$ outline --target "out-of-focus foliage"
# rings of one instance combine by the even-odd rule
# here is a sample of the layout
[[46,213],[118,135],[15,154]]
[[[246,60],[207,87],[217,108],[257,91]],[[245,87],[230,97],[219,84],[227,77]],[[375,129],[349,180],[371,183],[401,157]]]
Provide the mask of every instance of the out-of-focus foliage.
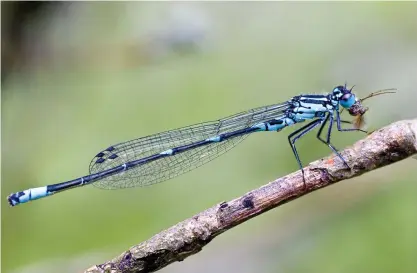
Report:
[[[236,197],[277,177],[298,169],[287,141],[288,129],[279,133],[267,133],[254,135],[222,157],[190,173],[153,187],[115,191],[96,190],[93,186],[73,190],[42,200],[12,208],[6,206],[6,196],[11,192],[72,179],[87,174],[89,160],[99,151],[111,144],[182,126],[223,117],[250,108],[279,102],[301,93],[321,93],[347,81],[360,96],[379,89],[394,87],[399,89],[398,94],[378,97],[366,102],[371,109],[367,114],[369,128],[378,128],[396,120],[416,117],[417,47],[416,3],[290,3],[286,2],[240,3],[98,3],[66,3],[28,27],[26,48],[31,52],[24,68],[8,77],[2,88],[2,272],[76,272],[117,255],[132,245],[214,204]],[[166,268],[160,272],[417,272],[417,265],[413,255],[416,251],[416,183],[415,161],[408,160],[317,192],[250,221],[222,235],[196,256]],[[304,164],[331,153],[310,134],[300,141],[299,148]],[[361,138],[358,133],[334,133],[334,145],[341,148]]]

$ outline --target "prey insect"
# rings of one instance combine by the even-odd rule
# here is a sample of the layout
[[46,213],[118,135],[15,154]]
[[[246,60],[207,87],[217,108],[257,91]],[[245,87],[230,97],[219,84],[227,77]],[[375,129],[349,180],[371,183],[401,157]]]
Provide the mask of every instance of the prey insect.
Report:
[[[362,103],[365,100],[369,98],[374,97],[379,95],[396,93],[397,89],[393,88],[388,88],[390,89],[385,89],[374,92],[363,98],[357,100],[348,110],[349,114],[354,117],[354,121],[352,123],[355,129],[356,128],[362,128],[365,126],[365,122],[364,115],[369,109],[369,108],[364,106]],[[340,109],[340,113],[342,113],[344,108]],[[351,91],[353,88],[352,86]]]
[[[65,182],[19,191],[8,196],[8,202],[12,206],[49,196],[66,190],[91,184],[99,188],[108,189],[116,189],[150,185],[170,179],[196,168],[214,159],[234,147],[249,135],[256,132],[276,132],[296,124],[309,121],[306,125],[291,133],[288,138],[291,149],[302,172],[305,186],[305,180],[303,167],[296,146],[297,141],[315,128],[319,127],[317,138],[334,152],[348,169],[349,167],[344,158],[331,143],[332,130],[335,122],[338,132],[355,131],[367,132],[361,129],[363,116],[369,109],[361,104],[366,98],[392,92],[385,90],[373,93],[362,99],[358,99],[354,93],[344,85],[335,87],[332,92],[323,95],[313,94],[307,94],[296,96],[282,103],[259,107],[218,120],[189,126],[144,137],[110,146],[97,154],[92,160],[89,168],[90,174]],[[342,123],[351,123],[342,120],[340,114],[343,109],[348,110],[349,114],[355,117],[352,128],[342,128]],[[322,133],[327,124],[329,125],[323,138]]]

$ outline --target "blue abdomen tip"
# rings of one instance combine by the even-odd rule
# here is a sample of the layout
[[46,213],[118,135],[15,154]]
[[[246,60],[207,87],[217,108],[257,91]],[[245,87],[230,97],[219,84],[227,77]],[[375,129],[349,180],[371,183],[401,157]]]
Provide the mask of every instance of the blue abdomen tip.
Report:
[[10,194],[7,199],[8,199],[8,202],[10,206],[15,206],[21,203],[20,201],[20,197],[24,195],[26,193],[22,192],[18,192],[16,193]]
[[8,196],[8,201],[11,206],[15,206],[19,204],[28,202],[37,199],[42,198],[51,194],[53,193],[47,191],[47,186],[42,187],[34,188],[33,188],[23,191],[15,193],[12,194]]

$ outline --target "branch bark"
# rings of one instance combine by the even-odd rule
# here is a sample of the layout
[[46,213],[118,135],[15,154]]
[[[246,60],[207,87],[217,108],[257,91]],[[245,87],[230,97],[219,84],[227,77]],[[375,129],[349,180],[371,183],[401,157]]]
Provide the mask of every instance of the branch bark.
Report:
[[417,153],[417,119],[397,122],[378,130],[341,152],[351,168],[351,171],[344,166],[339,158],[333,155],[311,163],[304,169],[307,188],[304,187],[302,173],[298,171],[278,179],[233,200],[219,204],[175,225],[170,228],[131,248],[112,260],[92,267],[84,272],[89,273],[127,273],[154,272],[176,261],[181,261],[189,256],[197,253],[215,237],[237,225],[267,211],[318,189],[328,186],[337,182],[355,177],[365,173],[407,158],[412,155]]

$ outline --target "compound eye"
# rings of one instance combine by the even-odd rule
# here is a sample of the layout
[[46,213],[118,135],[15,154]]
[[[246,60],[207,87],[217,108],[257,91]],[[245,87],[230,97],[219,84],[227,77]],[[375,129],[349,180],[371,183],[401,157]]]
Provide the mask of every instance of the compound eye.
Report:
[[343,95],[340,100],[345,101],[347,101],[351,98],[352,94],[351,93],[347,93]]

